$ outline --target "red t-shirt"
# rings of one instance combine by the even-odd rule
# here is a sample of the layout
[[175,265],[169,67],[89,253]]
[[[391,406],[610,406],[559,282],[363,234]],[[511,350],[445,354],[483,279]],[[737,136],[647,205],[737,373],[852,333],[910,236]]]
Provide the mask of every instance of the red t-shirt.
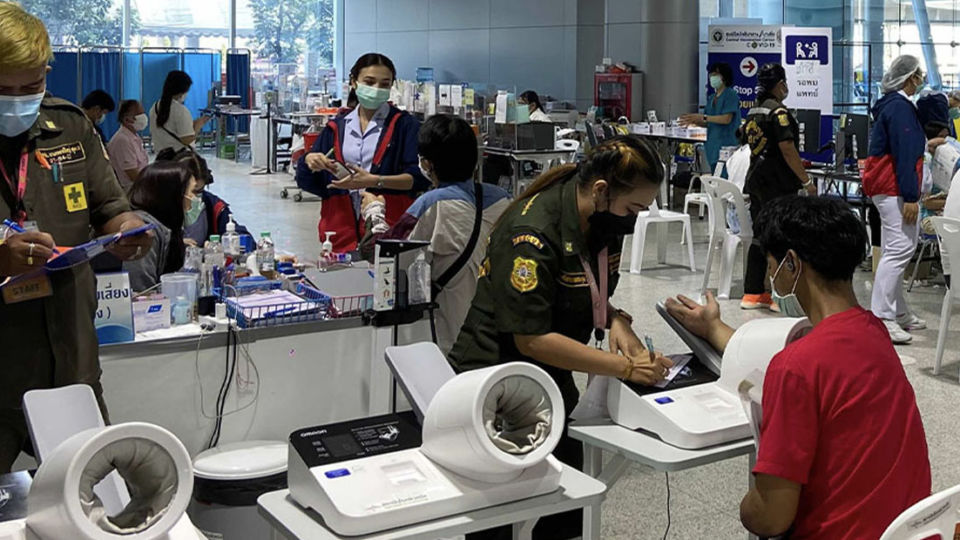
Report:
[[931,479],[925,435],[915,396],[883,324],[871,313],[859,307],[823,319],[809,334],[786,347],[769,364],[763,387],[761,430],[757,464],[753,471],[803,484],[791,539],[803,538],[848,539],[879,538],[888,525],[903,511],[931,493]]

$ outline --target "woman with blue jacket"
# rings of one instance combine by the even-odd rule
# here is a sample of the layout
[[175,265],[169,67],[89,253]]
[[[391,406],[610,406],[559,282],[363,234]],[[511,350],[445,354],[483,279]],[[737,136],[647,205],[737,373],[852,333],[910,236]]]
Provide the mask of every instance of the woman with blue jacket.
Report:
[[[331,240],[336,252],[353,252],[364,233],[364,224],[360,214],[360,201],[364,189],[385,198],[387,223],[392,226],[402,215],[419,194],[430,188],[430,183],[420,171],[417,150],[417,140],[420,124],[417,119],[389,104],[390,89],[396,79],[396,70],[391,60],[382,54],[369,53],[360,57],[350,71],[351,99],[355,96],[358,107],[329,121],[311,150],[298,164],[296,178],[299,188],[322,197],[321,217],[318,227],[321,242],[328,231],[337,233]],[[337,170],[345,166],[352,173],[337,180]]]
[[910,99],[924,86],[925,78],[918,59],[909,55],[902,55],[894,60],[890,68],[883,76],[881,84],[884,95],[872,109],[874,121],[869,138],[869,155],[866,161],[862,180],[864,193],[870,197],[880,216],[882,252],[876,272],[871,305],[872,312],[885,323],[893,343],[909,343],[913,337],[906,331],[926,328],[926,323],[910,312],[904,297],[902,281],[904,272],[915,251],[918,238],[918,218],[924,154],[926,147],[926,138],[918,117],[916,106]]

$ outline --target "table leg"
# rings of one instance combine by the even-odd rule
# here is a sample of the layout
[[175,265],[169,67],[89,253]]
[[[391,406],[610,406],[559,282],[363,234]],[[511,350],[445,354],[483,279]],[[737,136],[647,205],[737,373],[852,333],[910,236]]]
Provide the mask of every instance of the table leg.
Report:
[[598,447],[585,443],[583,444],[584,461],[584,473],[596,479],[602,472],[602,450]]
[[598,502],[583,509],[584,521],[582,536],[582,540],[600,540],[601,536],[601,504]]
[[[755,448],[748,456],[748,490],[752,489],[755,484],[755,479],[752,473],[752,471],[756,464],[757,457]],[[748,531],[747,536],[747,540],[759,540],[759,537],[752,533]]]
[[532,532],[539,519],[535,519],[514,523],[512,527],[512,536],[513,540],[531,540],[532,536]]

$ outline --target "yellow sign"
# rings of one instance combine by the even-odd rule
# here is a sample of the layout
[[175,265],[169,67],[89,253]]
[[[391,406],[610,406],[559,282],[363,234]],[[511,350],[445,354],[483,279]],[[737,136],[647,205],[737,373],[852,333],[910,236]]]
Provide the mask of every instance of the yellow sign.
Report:
[[463,93],[463,106],[473,106],[475,103],[475,90],[471,88],[466,88]]
[[63,188],[67,212],[71,213],[88,209],[84,187],[82,182],[78,182],[73,184],[65,185]]
[[517,290],[522,293],[528,292],[535,289],[538,283],[537,272],[537,262],[533,260],[520,257],[516,257],[514,261],[514,265],[510,280],[513,287]]

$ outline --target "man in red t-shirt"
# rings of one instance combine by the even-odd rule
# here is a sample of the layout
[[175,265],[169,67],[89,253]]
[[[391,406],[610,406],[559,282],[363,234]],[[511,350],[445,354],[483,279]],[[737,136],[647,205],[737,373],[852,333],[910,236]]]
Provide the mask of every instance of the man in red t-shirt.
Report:
[[[852,286],[852,274],[863,258],[866,237],[864,229],[845,203],[824,198],[788,197],[769,203],[758,219],[759,240],[766,252],[774,299],[786,316],[808,316],[814,330],[789,345],[771,360],[764,379],[761,429],[754,487],[743,498],[740,509],[743,526],[763,538],[790,533],[790,538],[854,539],[877,538],[901,512],[930,494],[931,478],[924,431],[915,396],[882,322],[859,305]],[[691,331],[709,340],[721,352],[735,331],[721,321],[718,304],[710,294],[704,307],[683,296],[667,301],[668,311]]]

